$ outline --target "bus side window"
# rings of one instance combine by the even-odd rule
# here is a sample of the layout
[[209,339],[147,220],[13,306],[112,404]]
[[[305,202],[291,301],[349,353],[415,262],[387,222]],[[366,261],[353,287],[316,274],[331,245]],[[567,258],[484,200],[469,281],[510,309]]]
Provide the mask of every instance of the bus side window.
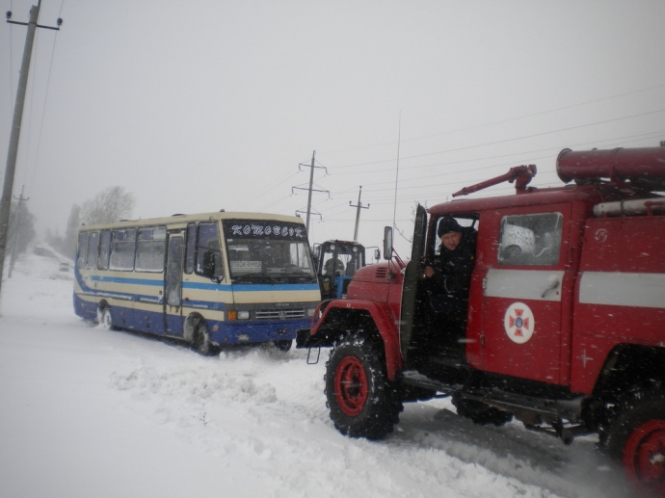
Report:
[[184,270],[186,274],[191,274],[194,270],[195,266],[196,254],[196,237],[197,233],[196,228],[196,223],[190,223],[187,225],[186,244],[185,266]]
[[117,270],[132,271],[134,266],[136,243],[136,228],[124,229],[113,230],[111,243],[110,270]]
[[89,232],[88,247],[88,251],[86,259],[85,268],[88,269],[95,269],[97,262],[97,258],[99,243],[99,232]]
[[166,237],[166,226],[150,227],[140,228],[138,232],[135,267],[136,271],[157,272],[163,272],[164,264]]
[[87,256],[88,252],[88,233],[86,232],[79,233],[78,248],[78,255],[77,264],[78,268],[83,268],[85,265],[85,260]]
[[97,261],[97,268],[101,270],[108,270],[109,266],[109,261],[111,241],[111,234],[110,230],[103,230],[100,235],[100,239],[99,250]]

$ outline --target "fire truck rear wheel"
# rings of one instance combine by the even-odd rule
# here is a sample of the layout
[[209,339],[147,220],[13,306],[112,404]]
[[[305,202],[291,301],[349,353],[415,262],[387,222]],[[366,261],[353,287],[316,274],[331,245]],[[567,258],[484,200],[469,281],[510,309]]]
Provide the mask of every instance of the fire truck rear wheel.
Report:
[[620,413],[608,431],[607,444],[607,451],[610,457],[621,464],[630,478],[658,496],[665,496],[665,394],[660,393],[655,395],[644,396],[639,400],[632,401],[629,406]]
[[380,348],[380,344],[376,344],[365,338],[352,338],[340,343],[333,349],[326,367],[325,388],[331,418],[336,428],[342,433],[351,437],[364,437],[368,439],[381,439],[391,432],[394,426],[399,420],[399,414],[402,410],[403,406],[397,390],[387,379],[384,356]]

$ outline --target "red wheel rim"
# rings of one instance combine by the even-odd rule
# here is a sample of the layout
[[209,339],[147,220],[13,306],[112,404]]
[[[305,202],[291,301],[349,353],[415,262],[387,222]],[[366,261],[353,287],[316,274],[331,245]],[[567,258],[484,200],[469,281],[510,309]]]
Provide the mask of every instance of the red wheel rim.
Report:
[[347,356],[341,360],[335,372],[334,384],[336,401],[343,412],[348,416],[358,416],[362,411],[368,397],[368,386],[367,377],[362,362],[355,357],[351,356]]
[[635,429],[628,438],[623,453],[623,464],[630,477],[655,491],[661,496],[665,495],[665,420],[656,419],[648,421]]

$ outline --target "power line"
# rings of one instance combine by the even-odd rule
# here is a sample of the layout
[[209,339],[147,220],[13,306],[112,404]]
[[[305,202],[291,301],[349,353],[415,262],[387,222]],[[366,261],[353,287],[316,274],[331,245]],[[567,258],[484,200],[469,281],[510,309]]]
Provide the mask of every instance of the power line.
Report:
[[[418,158],[447,153],[473,149],[491,145],[495,145],[548,135],[603,124],[661,113],[665,112],[665,108],[626,116],[614,118],[563,128],[527,135],[494,141],[481,143],[462,147],[458,147],[432,152],[409,156],[405,156],[399,159],[405,160]],[[395,159],[386,159],[335,167],[340,169],[351,168],[355,168],[362,166],[391,162]]]
[[[589,101],[541,111],[511,118],[490,122],[480,124],[439,133],[403,139],[404,142],[408,142],[452,134],[510,122],[569,109],[583,106],[645,92],[665,88],[665,84],[661,84],[649,87],[613,95]],[[334,153],[359,150],[390,145],[394,145],[394,141],[385,142],[363,146],[327,151],[322,151],[325,153]]]
[[[405,171],[411,171],[417,169],[431,168],[450,165],[458,165],[489,160],[498,159],[514,156],[529,156],[527,155],[549,151],[560,151],[560,147],[547,147],[547,148],[516,152],[505,154],[486,156],[477,158],[439,162],[421,165],[415,165],[404,167]],[[604,143],[614,143],[620,141],[623,143],[630,143],[644,139],[665,134],[665,131],[656,131],[644,134],[640,134],[595,141],[593,143],[594,146]],[[571,147],[588,146],[591,142],[586,141],[567,145]],[[373,183],[364,182],[366,186],[393,183],[393,181],[386,181]],[[336,176],[351,175],[357,176],[357,172],[336,172]],[[535,158],[529,158],[522,161],[525,162],[531,161]],[[437,174],[438,175],[447,175],[449,172]],[[464,171],[476,171],[467,169]],[[373,171],[364,171],[370,173]],[[376,170],[377,172],[382,170]]]
[[[34,182],[39,165],[41,164],[39,159],[40,157],[42,136],[44,125],[48,100],[50,84],[52,72],[54,57],[58,37],[55,37],[52,47],[47,76],[45,92],[44,104],[42,109],[36,149],[35,163],[30,184],[34,185]],[[58,18],[61,19],[62,6],[64,5],[64,0],[63,0]],[[33,92],[34,90],[34,83],[33,85]]]
[[[554,158],[559,151],[561,147],[550,147],[541,149],[535,149],[523,152],[486,156],[479,158],[405,167],[406,171],[420,170],[426,168],[475,163],[495,159],[501,159],[518,155],[523,156],[518,162],[525,163],[540,162],[540,160]],[[467,184],[469,180],[465,180],[450,182],[409,185],[404,184],[457,174],[458,172],[445,171],[440,173],[417,176],[402,180],[402,186],[397,189],[400,193],[397,204],[424,199],[428,194],[421,192],[417,194],[409,194],[405,191],[416,189],[443,188]],[[384,185],[393,185],[393,180],[380,182],[364,182],[365,189],[371,196],[371,202],[377,205],[395,205],[395,199],[391,196],[385,195],[381,196],[371,195],[383,192],[392,192],[395,187],[375,188]],[[665,131],[656,131],[645,134],[637,134],[591,142],[587,141],[569,144],[570,147],[597,146],[603,143],[615,143],[619,142],[623,144],[639,141],[665,134]],[[337,202],[327,208],[326,219],[332,219],[347,214],[348,205],[343,202]],[[464,173],[492,170],[515,165],[515,161],[490,164],[478,167],[464,168]],[[270,208],[285,201],[283,196],[259,207],[260,210]],[[351,189],[343,189],[332,192],[333,197],[352,195],[355,191]],[[545,178],[549,175],[554,175],[555,171],[540,171],[539,179]],[[534,156],[533,154],[552,151],[552,154],[541,156]],[[298,173],[298,172],[278,184],[283,184]],[[339,172],[336,176],[343,176],[351,173]],[[248,202],[264,195],[260,194]],[[322,165],[320,161],[316,159],[316,163]],[[357,176],[358,172],[352,172]],[[269,190],[274,190],[274,186]]]
[[[265,194],[271,191],[274,191],[275,187],[277,187],[285,183],[301,172],[297,170],[295,173],[280,182],[273,185],[271,183],[271,186],[255,196],[247,200],[245,200],[241,203],[237,205],[242,206],[249,204],[251,205],[252,202],[259,198],[265,197]],[[258,208],[263,209],[264,207]]]

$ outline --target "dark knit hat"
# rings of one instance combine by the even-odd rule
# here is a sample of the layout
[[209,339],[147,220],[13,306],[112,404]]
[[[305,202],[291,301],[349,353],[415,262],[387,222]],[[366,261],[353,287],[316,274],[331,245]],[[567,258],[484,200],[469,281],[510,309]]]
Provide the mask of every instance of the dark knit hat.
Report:
[[439,220],[437,231],[438,236],[440,237],[445,234],[451,232],[462,232],[462,229],[458,222],[451,216],[445,216]]

